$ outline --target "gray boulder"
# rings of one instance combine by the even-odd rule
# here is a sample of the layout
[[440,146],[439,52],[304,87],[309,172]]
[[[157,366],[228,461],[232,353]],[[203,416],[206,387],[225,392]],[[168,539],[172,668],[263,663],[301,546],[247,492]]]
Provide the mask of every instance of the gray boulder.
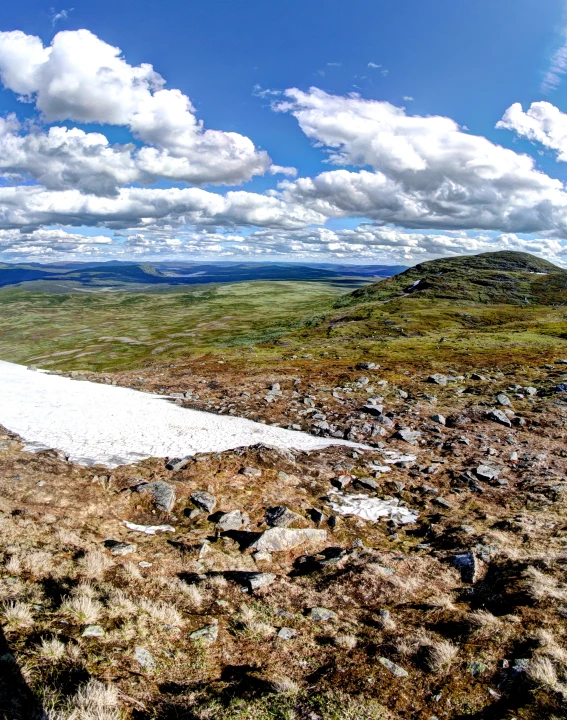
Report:
[[403,428],[396,433],[395,437],[413,445],[417,444],[418,441],[422,434],[418,431],[413,431],[408,428]]
[[149,483],[144,483],[136,486],[133,490],[139,493],[150,493],[152,497],[156,509],[165,512],[169,512],[172,510],[175,503],[176,495],[174,487],[168,483],[163,481],[157,481]]

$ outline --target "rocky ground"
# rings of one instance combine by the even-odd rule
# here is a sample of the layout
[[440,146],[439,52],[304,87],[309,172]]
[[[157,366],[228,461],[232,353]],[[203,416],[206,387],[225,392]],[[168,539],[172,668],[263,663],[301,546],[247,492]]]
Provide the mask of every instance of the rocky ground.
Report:
[[564,718],[567,694],[567,537],[566,510],[567,364],[558,357],[553,363],[500,370],[490,367],[429,373],[419,369],[334,362],[315,366],[298,360],[267,370],[214,361],[107,375],[72,375],[170,395],[181,405],[361,442],[362,448],[336,447],[312,453],[284,452],[262,446],[188,459],[153,459],[114,470],[76,466],[55,450],[30,454],[8,430],[0,436],[0,531],[2,535],[0,582],[3,622],[0,717],[69,719],[268,718],[322,720],[370,718]]

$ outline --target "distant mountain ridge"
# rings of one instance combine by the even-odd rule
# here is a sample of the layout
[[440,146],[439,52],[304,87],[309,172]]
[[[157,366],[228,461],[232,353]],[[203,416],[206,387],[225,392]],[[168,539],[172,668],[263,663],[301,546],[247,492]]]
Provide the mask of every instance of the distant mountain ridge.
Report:
[[431,298],[493,304],[534,304],[553,305],[567,302],[567,271],[550,262],[527,253],[508,251],[499,251],[470,256],[463,256],[434,260],[421,263],[394,276],[366,286],[338,299],[334,306],[342,307],[378,301],[385,301],[400,297]]
[[4,287],[37,281],[64,283],[64,287],[110,287],[127,290],[129,286],[152,285],[170,286],[260,280],[339,281],[343,278],[359,278],[388,277],[405,269],[405,266],[370,265],[364,266],[351,265],[315,264],[226,262],[214,263],[130,263],[104,262],[43,265],[36,263],[16,264],[0,263],[0,287]]

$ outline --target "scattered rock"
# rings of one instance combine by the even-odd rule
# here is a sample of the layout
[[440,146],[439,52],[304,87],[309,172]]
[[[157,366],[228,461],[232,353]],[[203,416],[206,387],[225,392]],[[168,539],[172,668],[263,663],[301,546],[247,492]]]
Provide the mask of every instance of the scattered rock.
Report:
[[453,559],[453,565],[460,570],[462,583],[473,584],[476,582],[478,574],[478,563],[476,555],[474,551],[470,550],[465,553],[455,555]]
[[169,459],[166,465],[166,469],[175,472],[179,471],[185,468],[189,463],[191,459],[189,456],[184,458],[175,458]]
[[427,382],[439,385],[440,386],[446,386],[448,382],[448,378],[445,375],[438,373],[430,375],[427,379]]
[[136,552],[138,546],[134,543],[130,543],[122,542],[112,539],[108,539],[104,541],[105,547],[109,550],[112,555],[121,556]]
[[263,573],[259,572],[250,574],[247,578],[247,583],[251,591],[253,591],[258,589],[272,584],[277,578],[276,574],[268,573]]
[[489,481],[497,479],[500,473],[501,469],[494,466],[484,465],[480,465],[476,468],[475,472],[478,478],[485,481]]
[[189,638],[194,641],[198,641],[205,645],[210,645],[215,643],[218,638],[219,628],[218,623],[212,623],[194,631],[189,634]]
[[503,411],[495,409],[497,410],[492,410],[487,413],[487,417],[491,420],[498,423],[506,426],[507,427],[511,427],[511,421]]
[[408,672],[400,666],[393,662],[387,658],[383,657],[379,657],[377,662],[379,662],[396,677],[403,678],[408,676]]
[[502,393],[500,393],[496,395],[496,400],[499,405],[507,407],[511,406],[511,402],[509,397]]
[[287,627],[281,627],[276,636],[281,639],[286,641],[295,638],[298,634],[297,630],[293,628]]
[[191,494],[190,499],[197,507],[207,512],[212,513],[217,503],[216,497],[207,492],[203,491],[197,491]]
[[395,437],[413,445],[417,444],[417,443],[421,436],[421,433],[418,431],[413,431],[407,428],[401,428],[395,435]]
[[244,475],[254,477],[258,477],[262,475],[262,473],[260,469],[251,467],[243,467],[239,472]]
[[262,533],[259,539],[255,541],[251,547],[260,552],[276,552],[288,550],[296,547],[308,541],[323,542],[327,539],[327,534],[325,530],[313,529],[271,528]]
[[265,515],[266,524],[274,527],[285,528],[289,527],[294,523],[302,519],[299,515],[284,506],[273,506],[267,508]]
[[238,530],[240,530],[246,527],[250,524],[250,520],[248,514],[239,510],[233,510],[222,515],[218,520],[215,526],[217,530],[224,532]]
[[141,483],[133,488],[134,491],[140,493],[150,493],[152,497],[155,507],[162,512],[171,512],[175,503],[176,495],[174,486],[164,481],[157,481],[149,483]]
[[156,662],[152,654],[146,649],[138,646],[134,650],[134,657],[141,666],[146,670],[152,671],[156,666]]
[[446,419],[443,415],[439,414],[436,414],[431,417],[432,421],[444,426],[446,425]]
[[104,637],[105,633],[103,628],[99,625],[87,625],[82,634],[82,637]]
[[337,614],[333,611],[322,607],[315,607],[311,609],[310,615],[312,622],[319,622],[333,620],[337,618]]

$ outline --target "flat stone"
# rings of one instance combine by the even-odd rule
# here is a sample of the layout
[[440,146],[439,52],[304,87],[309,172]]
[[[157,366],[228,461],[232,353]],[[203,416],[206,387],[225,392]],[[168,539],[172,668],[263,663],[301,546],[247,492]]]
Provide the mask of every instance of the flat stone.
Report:
[[509,397],[502,393],[500,393],[496,395],[496,401],[497,401],[499,405],[507,407],[511,406],[511,402]]
[[311,609],[310,617],[312,621],[317,622],[327,621],[336,619],[337,615],[334,611],[321,607],[315,607]]
[[248,514],[239,510],[233,510],[222,515],[216,523],[216,529],[224,532],[236,530],[240,530],[246,527],[250,524],[250,520]]
[[111,539],[104,540],[105,547],[109,550],[112,555],[121,556],[136,552],[138,546],[134,543],[130,543],[122,542]]
[[418,431],[413,431],[407,428],[403,428],[398,431],[395,436],[396,437],[410,444],[416,444],[421,436],[421,433]]
[[138,646],[134,650],[134,657],[137,661],[144,669],[148,670],[152,670],[156,667],[156,662],[152,654],[146,649]]
[[189,638],[194,641],[198,641],[206,645],[214,644],[217,641],[219,629],[218,623],[212,623],[194,631],[189,634]]
[[446,419],[443,415],[439,414],[436,414],[431,417],[432,421],[444,426],[446,425]]
[[536,388],[532,386],[529,386],[524,388],[524,392],[529,396],[533,396],[537,395],[537,391],[538,392]]
[[273,527],[286,528],[290,526],[294,523],[303,518],[285,506],[273,506],[267,508],[265,515],[266,524]]
[[487,413],[488,419],[503,425],[507,427],[511,427],[511,421],[503,411],[499,410],[492,410]]
[[445,375],[438,373],[430,375],[427,379],[427,383],[428,382],[442,386],[446,386],[448,382],[448,378]]
[[99,625],[87,625],[82,634],[82,637],[104,637],[105,633],[103,628]]
[[384,405],[368,403],[363,406],[362,411],[373,416],[379,417],[383,413]]
[[197,507],[210,513],[212,513],[216,506],[217,502],[216,498],[211,494],[207,492],[203,491],[197,491],[192,493],[190,497],[191,500]]
[[289,550],[309,541],[324,542],[327,538],[327,533],[325,530],[311,529],[271,528],[262,533],[259,539],[253,543],[252,548],[261,552],[276,552]]
[[408,672],[400,666],[393,662],[387,658],[383,657],[379,657],[377,662],[379,662],[396,677],[403,678],[408,676]]
[[175,503],[176,495],[174,486],[164,481],[157,481],[149,483],[143,483],[134,487],[133,490],[139,493],[150,493],[152,497],[155,507],[162,512],[171,512]]
[[250,590],[254,591],[258,589],[272,584],[277,578],[276,574],[270,573],[263,573],[254,573],[248,576],[247,580]]

